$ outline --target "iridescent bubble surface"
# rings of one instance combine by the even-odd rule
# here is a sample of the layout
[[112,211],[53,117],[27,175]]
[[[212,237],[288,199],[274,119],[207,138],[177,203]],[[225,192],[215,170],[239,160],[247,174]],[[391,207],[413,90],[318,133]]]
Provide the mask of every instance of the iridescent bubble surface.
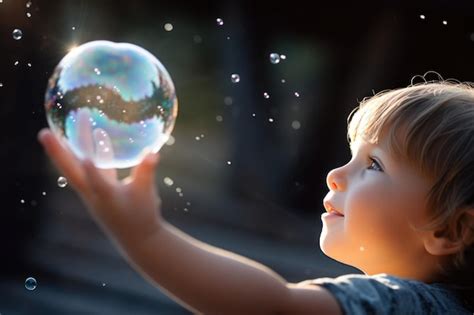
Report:
[[98,168],[128,168],[137,165],[143,158],[147,151],[158,152],[167,141],[174,126],[178,108],[174,85],[168,72],[156,57],[141,47],[126,43],[115,43],[108,41],[93,41],[82,45],[74,49],[61,60],[50,78],[45,96],[45,105],[48,124],[55,134],[66,139],[66,143],[79,159],[90,158]]
[[32,290],[33,290],[37,287],[37,283],[36,279],[32,277],[28,277],[25,281],[25,288],[31,291]]
[[16,40],[20,40],[22,38],[22,34],[23,35],[21,30],[19,29],[14,29],[12,33],[12,37]]

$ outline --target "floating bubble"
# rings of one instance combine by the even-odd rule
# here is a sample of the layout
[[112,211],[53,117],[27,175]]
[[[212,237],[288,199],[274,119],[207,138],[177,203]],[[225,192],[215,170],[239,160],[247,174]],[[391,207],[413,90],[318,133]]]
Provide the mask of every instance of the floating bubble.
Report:
[[31,17],[31,13],[29,12],[27,12],[26,15],[29,19]]
[[29,0],[26,4],[26,8],[30,8],[32,4],[31,0],[30,2]]
[[443,25],[447,25],[447,21],[445,20],[442,21]]
[[278,64],[280,61],[280,55],[276,53],[271,53],[269,57],[270,58],[270,62],[273,64]]
[[268,93],[266,92],[263,93],[264,98],[268,99],[270,97]]
[[22,38],[22,34],[23,35],[21,30],[19,29],[14,29],[12,33],[13,38],[16,40],[20,40]]
[[36,279],[32,277],[28,277],[25,281],[25,288],[31,291],[32,290],[33,290],[37,287],[37,283]]
[[233,83],[237,83],[240,82],[240,76],[237,74],[232,74],[231,76],[231,80]]
[[218,18],[216,19],[217,25],[222,26],[224,23],[224,21],[220,18]]
[[164,29],[167,31],[172,31],[173,29],[173,25],[171,23],[167,23],[164,25]]
[[300,96],[299,92],[294,92],[294,94],[297,98],[298,97]]
[[284,60],[286,59],[286,55],[282,54],[281,53],[280,57],[283,61]]
[[171,178],[167,177],[166,176],[163,180],[164,182],[167,186],[171,186],[175,183],[174,182]]
[[0,82],[0,87],[3,87],[3,83]]
[[58,186],[62,188],[66,187],[68,183],[67,179],[65,177],[61,176],[59,178],[58,176],[57,182]]
[[291,125],[293,129],[297,130],[300,129],[301,125],[301,123],[299,121],[295,120],[293,120]]
[[425,19],[425,15],[421,15],[419,16],[421,20],[422,18],[424,20]]
[[45,105],[48,124],[55,134],[65,139],[69,147],[79,159],[90,158],[98,168],[126,168],[135,166],[143,159],[147,151],[157,152],[168,141],[176,119],[178,106],[174,85],[166,69],[151,53],[133,44],[104,41],[94,41],[82,45],[69,52],[59,63],[49,81],[45,97]]
[[232,97],[226,96],[224,99],[224,104],[227,105],[232,105],[233,101]]

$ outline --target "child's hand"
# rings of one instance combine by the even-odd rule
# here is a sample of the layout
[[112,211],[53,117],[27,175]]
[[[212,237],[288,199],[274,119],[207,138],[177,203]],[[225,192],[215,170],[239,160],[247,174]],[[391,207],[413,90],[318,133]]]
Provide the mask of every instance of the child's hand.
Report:
[[[70,150],[67,145],[60,140],[48,129],[43,129],[38,134],[38,139],[57,168],[67,179],[70,184],[83,200],[94,218],[111,236],[124,245],[131,242],[142,241],[155,233],[160,227],[161,222],[160,205],[160,199],[157,192],[154,176],[156,166],[158,162],[158,154],[148,154],[144,160],[133,169],[130,176],[121,181],[117,177],[116,169],[109,170],[97,169],[89,159],[79,160]],[[80,128],[82,149],[93,149],[100,139],[101,143],[111,143],[107,134],[102,130],[96,133],[97,129],[91,132],[92,128],[85,123]],[[112,158],[114,153],[107,150],[101,152],[97,149],[96,158]],[[89,120],[84,118],[83,122]]]

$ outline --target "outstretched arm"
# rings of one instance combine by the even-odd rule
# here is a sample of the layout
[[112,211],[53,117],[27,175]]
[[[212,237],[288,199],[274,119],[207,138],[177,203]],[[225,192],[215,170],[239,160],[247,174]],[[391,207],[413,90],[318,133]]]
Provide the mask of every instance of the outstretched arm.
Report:
[[134,267],[148,279],[159,286],[171,297],[193,311],[208,314],[341,314],[336,301],[327,291],[318,287],[305,286],[290,284],[267,267],[246,258],[201,242],[180,231],[163,220],[160,211],[160,203],[154,179],[154,173],[158,160],[158,155],[150,154],[138,166],[133,169],[130,177],[119,181],[114,170],[99,170],[89,160],[79,161],[65,145],[47,129],[41,131],[38,137],[52,161],[65,176],[84,202],[92,216],[114,242]]

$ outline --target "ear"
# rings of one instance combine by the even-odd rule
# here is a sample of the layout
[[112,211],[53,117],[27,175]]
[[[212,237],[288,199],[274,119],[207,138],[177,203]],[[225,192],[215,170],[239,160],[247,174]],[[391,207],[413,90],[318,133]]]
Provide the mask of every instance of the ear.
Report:
[[424,238],[424,245],[426,250],[432,255],[439,256],[452,255],[462,250],[473,241],[474,223],[474,209],[468,209],[470,210],[463,211],[456,217],[452,226],[447,226],[442,229],[427,231]]

